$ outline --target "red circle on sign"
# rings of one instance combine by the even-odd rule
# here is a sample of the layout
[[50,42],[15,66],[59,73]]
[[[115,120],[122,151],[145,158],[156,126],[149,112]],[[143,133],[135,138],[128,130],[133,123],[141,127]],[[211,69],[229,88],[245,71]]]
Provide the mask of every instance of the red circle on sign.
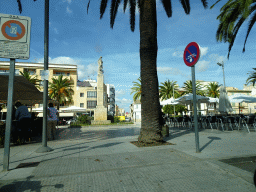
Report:
[[[194,66],[198,61],[200,57],[200,50],[199,46],[196,42],[192,42],[190,43],[186,46],[186,47],[184,51],[183,58],[186,65],[190,67]],[[196,48],[196,52],[197,52],[196,56],[193,56],[191,52],[189,50],[188,48],[192,46],[194,46]],[[189,53],[194,60],[192,61],[194,62],[188,62],[186,59],[186,52],[189,52]]]
[[[18,40],[22,38],[25,34],[25,29],[24,25],[20,22],[15,20],[10,20],[6,22],[2,25],[1,31],[4,36],[5,37],[10,40]],[[17,37],[12,37],[8,35],[5,31],[6,26],[10,28],[10,24],[12,23],[15,23],[20,26],[22,30],[21,34],[20,35],[17,31]]]

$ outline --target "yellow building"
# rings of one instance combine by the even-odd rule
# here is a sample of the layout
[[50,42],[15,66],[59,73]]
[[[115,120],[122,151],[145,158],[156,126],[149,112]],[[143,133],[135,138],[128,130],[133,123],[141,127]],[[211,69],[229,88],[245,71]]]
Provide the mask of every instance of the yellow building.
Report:
[[[67,107],[72,106],[86,108],[88,113],[94,114],[94,110],[97,104],[97,82],[94,80],[78,81],[77,65],[69,64],[53,64],[49,63],[48,67],[49,73],[49,79],[48,77],[49,82],[52,82],[52,78],[58,78],[58,76],[63,75],[63,78],[67,78],[71,82],[71,87],[74,91],[73,98],[73,102],[68,106],[60,105],[60,110]],[[21,74],[18,72],[25,72],[25,71],[29,72],[33,79],[36,75],[39,80],[41,79],[40,71],[44,70],[44,65],[45,64],[41,63],[19,62],[15,62],[15,74]],[[10,61],[0,61],[0,73],[8,73],[10,65]],[[104,83],[104,105],[106,108],[109,103],[108,102],[107,87]],[[60,117],[63,116],[73,116],[73,113],[60,113]],[[43,92],[43,80],[40,85],[39,90]],[[32,108],[43,106],[41,105],[36,105]],[[43,114],[39,115],[40,116]]]

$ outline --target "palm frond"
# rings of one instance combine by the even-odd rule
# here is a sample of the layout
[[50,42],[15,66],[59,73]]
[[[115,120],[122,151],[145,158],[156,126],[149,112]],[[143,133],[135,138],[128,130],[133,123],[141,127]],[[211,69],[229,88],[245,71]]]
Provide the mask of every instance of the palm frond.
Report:
[[103,15],[105,12],[107,5],[108,0],[103,0],[101,1],[100,12],[100,19],[102,19]]
[[162,3],[166,13],[168,17],[171,17],[172,15],[172,8],[171,1],[169,0],[161,0]]
[[189,0],[180,0],[181,3],[186,14],[189,14],[190,12],[190,5]]
[[130,4],[130,23],[131,31],[134,32],[135,28],[135,12],[136,4],[135,0],[129,0]]
[[[253,26],[256,21],[256,12],[251,19],[249,23],[249,24],[246,37],[245,40],[243,50],[244,53],[245,51],[245,45],[250,32]],[[256,9],[256,5],[254,5],[251,9],[249,14]]]
[[120,0],[112,0],[111,4],[110,13],[110,25],[113,30],[113,27],[115,20],[118,9],[119,3],[120,5]]
[[218,1],[214,3],[210,8],[211,9],[218,3],[222,0],[216,0]]

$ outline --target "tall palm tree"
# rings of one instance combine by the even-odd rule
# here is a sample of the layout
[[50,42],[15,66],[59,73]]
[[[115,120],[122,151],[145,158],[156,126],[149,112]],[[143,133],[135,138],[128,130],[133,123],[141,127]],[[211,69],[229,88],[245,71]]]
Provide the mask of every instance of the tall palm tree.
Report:
[[171,81],[171,82],[168,80],[163,83],[160,83],[163,85],[158,87],[160,88],[159,90],[160,94],[159,96],[161,100],[171,99],[169,98],[173,97],[173,88],[174,90],[174,97],[176,98],[179,96],[179,92],[177,90],[178,84],[177,86],[177,81]]
[[[184,81],[184,86],[182,87],[186,90],[181,94],[184,95],[190,93],[192,93],[193,95],[192,82],[193,81],[189,80],[185,82]],[[197,81],[196,82],[196,95],[206,96],[205,95],[205,91],[202,90],[203,86]]]
[[54,78],[52,78],[52,82],[49,82],[49,96],[53,99],[57,100],[58,102],[57,108],[59,111],[59,105],[62,104],[68,104],[72,102],[72,96],[74,92],[72,88],[71,89],[71,84],[67,78],[63,79],[63,75],[59,75],[61,76],[58,76],[58,79]]
[[[123,9],[125,13],[128,1],[130,5],[130,23],[131,31],[134,31],[135,27],[135,9],[138,5],[139,10],[140,46],[140,50],[141,72],[140,76],[141,78],[141,85],[142,91],[141,95],[142,117],[141,130],[138,139],[139,142],[150,143],[158,142],[158,141],[162,142],[163,138],[161,133],[161,129],[160,120],[161,122],[159,95],[159,86],[156,67],[158,45],[157,44],[157,28],[156,5],[156,0],[124,0],[124,5]],[[110,17],[110,27],[113,28],[114,23],[116,16],[121,0],[111,0]],[[168,17],[172,17],[172,8],[170,0],[162,0],[161,2],[163,6]],[[188,0],[180,0],[181,3],[186,14],[190,14],[190,4]],[[100,19],[102,18],[107,6],[107,0],[101,0],[100,13]],[[207,0],[200,0],[205,8],[207,8]],[[90,0],[89,1],[87,7],[87,14],[89,8]]]
[[141,79],[139,76],[138,81],[140,82],[137,82],[133,81],[134,84],[132,88],[131,87],[132,92],[129,94],[133,94],[134,92],[133,99],[135,101],[139,99],[141,103]]
[[20,74],[33,84],[36,86],[34,87],[41,88],[39,87],[41,80],[38,79],[36,74],[35,78],[34,76],[33,78],[28,71],[21,72],[20,70]]
[[[207,86],[205,87],[207,88],[206,95],[210,97],[217,98],[219,98],[220,94],[219,90],[220,86],[218,83],[213,83],[213,82],[211,83]],[[216,113],[216,103],[214,103],[214,110]]]
[[246,81],[247,85],[250,83],[252,83],[254,87],[256,80],[256,72],[256,68],[252,68],[255,70],[254,72],[250,72],[247,74],[251,74],[250,75]]
[[[217,30],[216,37],[217,41],[223,42],[221,41],[228,42],[229,44],[228,56],[227,58],[229,59],[230,52],[234,43],[238,31],[244,22],[256,9],[256,7],[255,0],[230,0],[221,8],[221,12],[217,19],[219,19],[220,23]],[[256,14],[255,12],[252,16],[251,20],[249,22],[248,28],[245,40],[243,50],[243,54],[245,51],[245,45],[249,34],[256,20]],[[210,7],[211,10],[217,3],[221,1],[222,0],[218,0],[215,4]]]

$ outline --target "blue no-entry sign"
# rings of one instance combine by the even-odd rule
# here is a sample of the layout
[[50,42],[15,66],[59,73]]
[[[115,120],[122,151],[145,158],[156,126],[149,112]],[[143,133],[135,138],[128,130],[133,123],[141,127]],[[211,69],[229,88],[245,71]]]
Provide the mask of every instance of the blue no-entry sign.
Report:
[[185,49],[184,52],[183,58],[186,65],[190,67],[194,66],[196,64],[200,57],[200,50],[199,46],[196,42],[192,42],[188,44]]

